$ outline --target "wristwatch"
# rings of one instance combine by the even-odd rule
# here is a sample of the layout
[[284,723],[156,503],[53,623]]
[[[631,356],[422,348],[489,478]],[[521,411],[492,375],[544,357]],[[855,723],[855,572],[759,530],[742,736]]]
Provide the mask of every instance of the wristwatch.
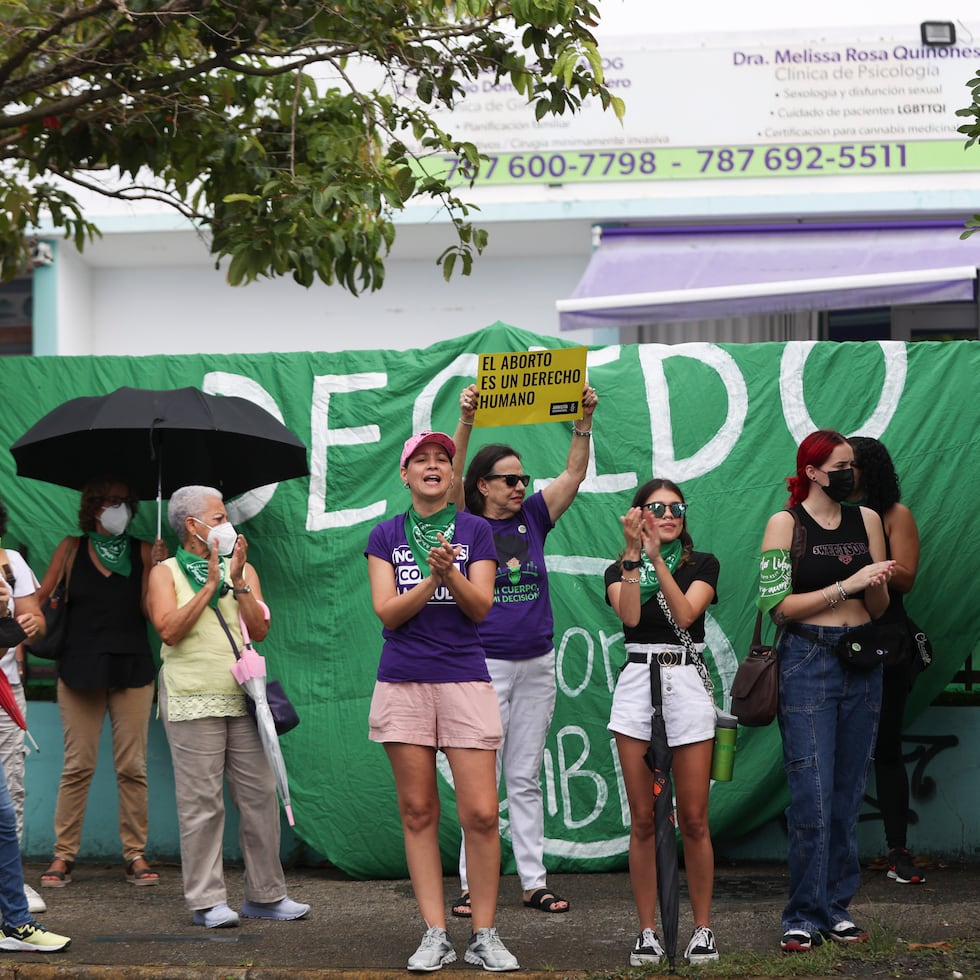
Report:
[[632,561],[634,560],[622,559],[622,569],[628,571],[637,569],[641,567],[643,563],[642,560]]

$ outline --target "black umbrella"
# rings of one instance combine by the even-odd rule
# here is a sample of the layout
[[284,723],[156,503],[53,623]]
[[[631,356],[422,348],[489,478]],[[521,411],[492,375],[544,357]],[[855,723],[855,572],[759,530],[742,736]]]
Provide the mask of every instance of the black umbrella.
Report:
[[657,885],[665,952],[672,972],[675,966],[679,911],[679,879],[676,830],[674,817],[673,790],[671,775],[672,751],[668,745],[663,717],[660,669],[656,662],[650,667],[652,704],[654,708],[651,724],[651,740],[645,759],[654,776],[654,812]]
[[166,390],[153,390],[122,387],[106,395],[74,398],[48,413],[10,447],[17,464],[18,475],[81,490],[90,479],[105,474],[118,475],[137,499],[158,499],[158,537],[161,499],[180,487],[191,484],[215,486],[228,498],[257,487],[308,474],[306,446],[270,412],[242,397],[209,395],[194,387]]

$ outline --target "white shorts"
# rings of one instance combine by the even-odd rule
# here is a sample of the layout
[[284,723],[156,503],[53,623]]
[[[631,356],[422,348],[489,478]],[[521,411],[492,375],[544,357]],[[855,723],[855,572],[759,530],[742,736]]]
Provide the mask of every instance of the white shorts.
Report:
[[[708,695],[699,672],[694,665],[653,668],[660,669],[664,720],[668,745],[674,747],[714,739],[716,713],[714,703]],[[614,693],[608,730],[645,741],[651,738],[651,717],[653,713],[650,686],[650,667],[641,663],[627,663],[619,676]]]

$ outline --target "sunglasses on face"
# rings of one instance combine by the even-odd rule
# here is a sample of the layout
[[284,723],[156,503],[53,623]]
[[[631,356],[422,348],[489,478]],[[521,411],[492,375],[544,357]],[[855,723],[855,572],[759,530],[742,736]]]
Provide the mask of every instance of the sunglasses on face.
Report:
[[505,481],[507,486],[511,488],[516,487],[519,482],[526,488],[529,484],[531,477],[526,474],[489,474],[484,477],[485,480],[501,480]]
[[650,511],[657,518],[662,518],[669,509],[672,516],[676,518],[682,518],[685,514],[688,508],[687,503],[675,502],[668,504],[659,501],[655,501],[642,505],[643,509]]

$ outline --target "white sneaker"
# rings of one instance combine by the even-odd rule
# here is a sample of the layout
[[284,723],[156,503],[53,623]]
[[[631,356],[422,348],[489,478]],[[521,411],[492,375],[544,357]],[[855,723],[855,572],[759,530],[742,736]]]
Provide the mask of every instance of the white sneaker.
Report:
[[500,972],[511,971],[521,969],[517,960],[508,950],[498,935],[496,928],[482,928],[471,936],[464,957],[465,961],[474,965],[481,966],[489,972]]
[[43,913],[47,911],[46,903],[36,890],[29,885],[25,883],[24,888],[24,893],[28,903],[28,908],[31,914]]
[[648,928],[643,930],[638,936],[630,957],[630,966],[642,966],[647,964],[658,965],[665,955],[658,936],[654,930]]
[[416,952],[409,958],[407,966],[408,971],[429,972],[441,969],[443,965],[453,962],[458,958],[445,929],[434,925],[426,931]]

